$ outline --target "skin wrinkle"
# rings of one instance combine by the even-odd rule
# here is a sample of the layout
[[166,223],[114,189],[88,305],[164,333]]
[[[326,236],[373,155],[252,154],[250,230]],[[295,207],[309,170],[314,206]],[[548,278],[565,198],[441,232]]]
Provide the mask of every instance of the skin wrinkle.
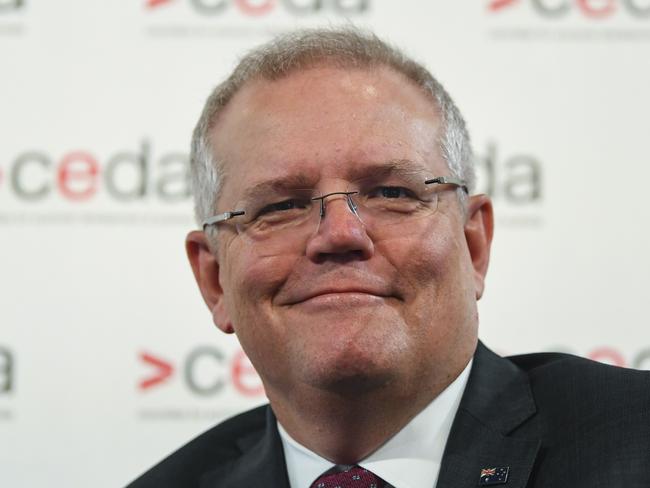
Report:
[[[317,175],[309,176],[302,174],[297,175],[288,173],[251,185],[243,191],[241,201],[245,202],[266,195],[271,192],[277,192],[286,189],[306,189],[317,188],[321,186]],[[355,173],[353,168],[345,177],[353,181],[382,174],[388,175],[393,174],[406,177],[410,175],[427,175],[428,168],[423,163],[402,159],[398,159],[374,164],[369,162],[363,164],[363,172]],[[341,190],[347,187],[347,183],[342,179]],[[238,203],[227,210],[239,209]],[[273,166],[281,166],[281,163],[268,162]],[[333,185],[331,189],[337,188]]]

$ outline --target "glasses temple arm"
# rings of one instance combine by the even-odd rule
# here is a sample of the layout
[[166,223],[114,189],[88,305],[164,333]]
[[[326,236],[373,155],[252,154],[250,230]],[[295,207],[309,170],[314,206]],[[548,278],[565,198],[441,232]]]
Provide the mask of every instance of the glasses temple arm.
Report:
[[466,193],[470,193],[469,192],[466,181],[458,178],[442,176],[443,177],[438,177],[430,179],[425,180],[424,184],[450,184],[455,185],[463,189]]
[[245,211],[241,210],[231,211],[222,213],[211,217],[207,219],[202,222],[202,228],[204,229],[209,226],[225,221],[237,216],[245,215]]

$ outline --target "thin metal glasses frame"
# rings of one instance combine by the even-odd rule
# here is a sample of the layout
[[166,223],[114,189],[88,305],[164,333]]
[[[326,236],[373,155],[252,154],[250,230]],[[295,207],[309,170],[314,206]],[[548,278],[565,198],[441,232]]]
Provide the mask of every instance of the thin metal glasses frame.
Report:
[[[325,213],[325,198],[334,195],[345,195],[351,211],[356,215],[358,208],[350,196],[358,193],[358,191],[351,191],[349,192],[333,192],[320,196],[311,198],[312,201],[320,200],[320,217],[322,218]],[[245,215],[245,210],[235,210],[221,213],[211,217],[203,221],[202,226],[203,230],[210,226],[226,221],[238,216]],[[425,180],[423,184],[448,184],[456,186],[462,189],[465,193],[469,193],[467,183],[463,180],[458,178],[446,176],[442,176]]]

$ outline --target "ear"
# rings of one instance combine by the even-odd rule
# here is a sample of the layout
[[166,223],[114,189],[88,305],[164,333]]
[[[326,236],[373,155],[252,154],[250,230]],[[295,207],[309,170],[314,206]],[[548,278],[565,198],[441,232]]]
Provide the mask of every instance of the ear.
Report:
[[187,236],[185,242],[186,251],[196,280],[204,300],[208,307],[212,313],[214,322],[217,327],[224,332],[229,334],[234,332],[231,320],[225,306],[223,290],[221,286],[219,272],[220,268],[216,255],[211,251],[207,236],[201,231],[192,231]]
[[486,195],[476,195],[470,197],[468,204],[466,222],[464,228],[464,232],[474,271],[474,276],[476,299],[480,299],[483,293],[485,277],[487,272],[489,261],[491,244],[493,235],[493,209],[491,199]]

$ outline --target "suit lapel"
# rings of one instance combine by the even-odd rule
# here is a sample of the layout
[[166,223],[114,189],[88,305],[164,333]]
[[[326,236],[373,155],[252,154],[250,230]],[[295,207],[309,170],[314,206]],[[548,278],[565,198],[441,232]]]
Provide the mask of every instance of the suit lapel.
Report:
[[[453,424],[443,458],[437,488],[478,487],[482,469],[509,467],[508,478],[504,488],[522,488],[526,486],[540,445],[534,415],[536,410],[527,376],[508,361],[494,354],[479,342],[466,389]],[[518,435],[512,435],[516,429]]]
[[236,461],[225,467],[206,474],[202,479],[200,484],[200,488],[247,488],[261,486],[269,488],[289,488],[289,484],[282,444],[276,426],[276,421],[271,409],[267,407],[266,425],[264,433],[261,437],[259,432],[250,435],[239,440],[238,445],[243,454]]

